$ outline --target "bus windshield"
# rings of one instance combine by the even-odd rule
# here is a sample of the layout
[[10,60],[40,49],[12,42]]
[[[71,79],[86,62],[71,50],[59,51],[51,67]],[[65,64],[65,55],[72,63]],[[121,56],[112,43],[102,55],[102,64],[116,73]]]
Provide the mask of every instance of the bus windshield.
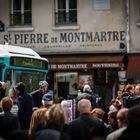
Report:
[[34,71],[30,71],[16,70],[7,70],[7,76],[4,78],[6,78],[5,81],[10,81],[12,82],[14,78],[15,86],[18,82],[22,82],[21,81],[25,83],[26,89],[27,92],[29,93],[33,91],[38,89],[39,87],[39,81],[41,81],[45,79],[46,79],[46,74],[44,73]]
[[15,81],[16,83],[21,82],[21,81],[25,83],[27,92],[32,92],[34,90],[38,89],[39,85],[38,86],[39,81],[46,79],[45,78],[45,74],[44,73],[29,71],[25,71],[18,70],[14,71],[14,77],[16,78],[13,78],[17,80]]

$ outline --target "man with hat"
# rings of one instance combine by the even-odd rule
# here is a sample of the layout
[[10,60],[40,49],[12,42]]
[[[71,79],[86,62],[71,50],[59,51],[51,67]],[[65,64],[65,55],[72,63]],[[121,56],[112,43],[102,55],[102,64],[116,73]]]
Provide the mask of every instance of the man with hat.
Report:
[[40,108],[42,105],[42,98],[45,92],[46,94],[48,90],[48,82],[44,81],[40,81],[39,84],[39,89],[35,91],[34,90],[31,94],[34,102],[34,107],[36,108]]
[[43,95],[42,100],[42,104],[43,106],[48,105],[52,105],[53,103],[53,92],[54,91],[50,90],[48,92]]

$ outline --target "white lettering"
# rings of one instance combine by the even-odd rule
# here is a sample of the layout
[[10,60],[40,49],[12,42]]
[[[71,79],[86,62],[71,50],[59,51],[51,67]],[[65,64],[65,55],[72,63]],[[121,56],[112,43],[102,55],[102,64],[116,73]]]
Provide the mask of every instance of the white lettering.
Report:
[[92,68],[116,68],[120,67],[119,63],[101,63],[97,64],[92,64]]
[[52,64],[50,68],[53,69],[86,69],[87,68],[87,64],[53,64],[53,66]]

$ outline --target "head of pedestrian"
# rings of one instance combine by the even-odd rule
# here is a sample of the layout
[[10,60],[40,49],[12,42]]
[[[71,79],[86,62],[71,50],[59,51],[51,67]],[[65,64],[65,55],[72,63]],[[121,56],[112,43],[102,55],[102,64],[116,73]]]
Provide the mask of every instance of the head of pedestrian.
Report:
[[104,119],[105,113],[105,111],[101,108],[95,108],[91,111],[91,115],[98,118],[103,119]]
[[9,97],[4,97],[1,101],[2,110],[5,112],[10,112],[13,105],[13,102],[11,98]]
[[18,84],[17,82],[16,88],[15,86],[17,94],[19,95],[25,93],[26,93],[26,91],[25,84],[23,82],[19,82]]
[[51,106],[53,103],[53,93],[52,92],[48,92],[44,94],[42,98],[42,105],[46,107]]
[[78,103],[78,112],[81,114],[89,113],[90,114],[92,108],[91,103],[88,99],[81,99]]
[[127,120],[128,112],[128,108],[121,108],[117,113],[117,119],[118,127],[121,128],[128,125],[128,118]]
[[45,124],[47,125],[47,129],[48,128],[59,130],[62,130],[64,126],[65,120],[65,113],[63,108],[61,104],[53,104],[47,111],[45,115]]
[[61,104],[64,108],[67,107],[65,108],[69,107],[69,104],[67,100],[63,100],[62,99]]
[[40,81],[39,84],[39,86],[42,92],[45,93],[48,91],[48,82],[46,81]]
[[119,111],[116,111],[112,110],[114,111],[109,111],[107,114],[108,123],[111,125],[115,125],[113,126],[117,125],[117,112]]
[[135,88],[135,94],[140,95],[140,83],[136,85]]
[[85,93],[92,93],[92,91],[91,87],[87,84],[85,86],[84,84],[83,91]]

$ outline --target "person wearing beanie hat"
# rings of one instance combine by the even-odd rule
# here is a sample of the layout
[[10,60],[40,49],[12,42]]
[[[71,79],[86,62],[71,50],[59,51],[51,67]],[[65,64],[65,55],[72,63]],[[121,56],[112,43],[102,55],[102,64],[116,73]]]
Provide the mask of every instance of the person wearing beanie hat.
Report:
[[53,95],[52,91],[49,91],[43,95],[42,99],[42,103],[45,107],[46,103],[48,105],[52,105],[53,103]]
[[36,90],[31,93],[34,103],[34,108],[40,108],[42,105],[42,98],[44,94],[48,92],[48,87],[49,85],[47,81],[40,81],[39,84],[39,89]]

